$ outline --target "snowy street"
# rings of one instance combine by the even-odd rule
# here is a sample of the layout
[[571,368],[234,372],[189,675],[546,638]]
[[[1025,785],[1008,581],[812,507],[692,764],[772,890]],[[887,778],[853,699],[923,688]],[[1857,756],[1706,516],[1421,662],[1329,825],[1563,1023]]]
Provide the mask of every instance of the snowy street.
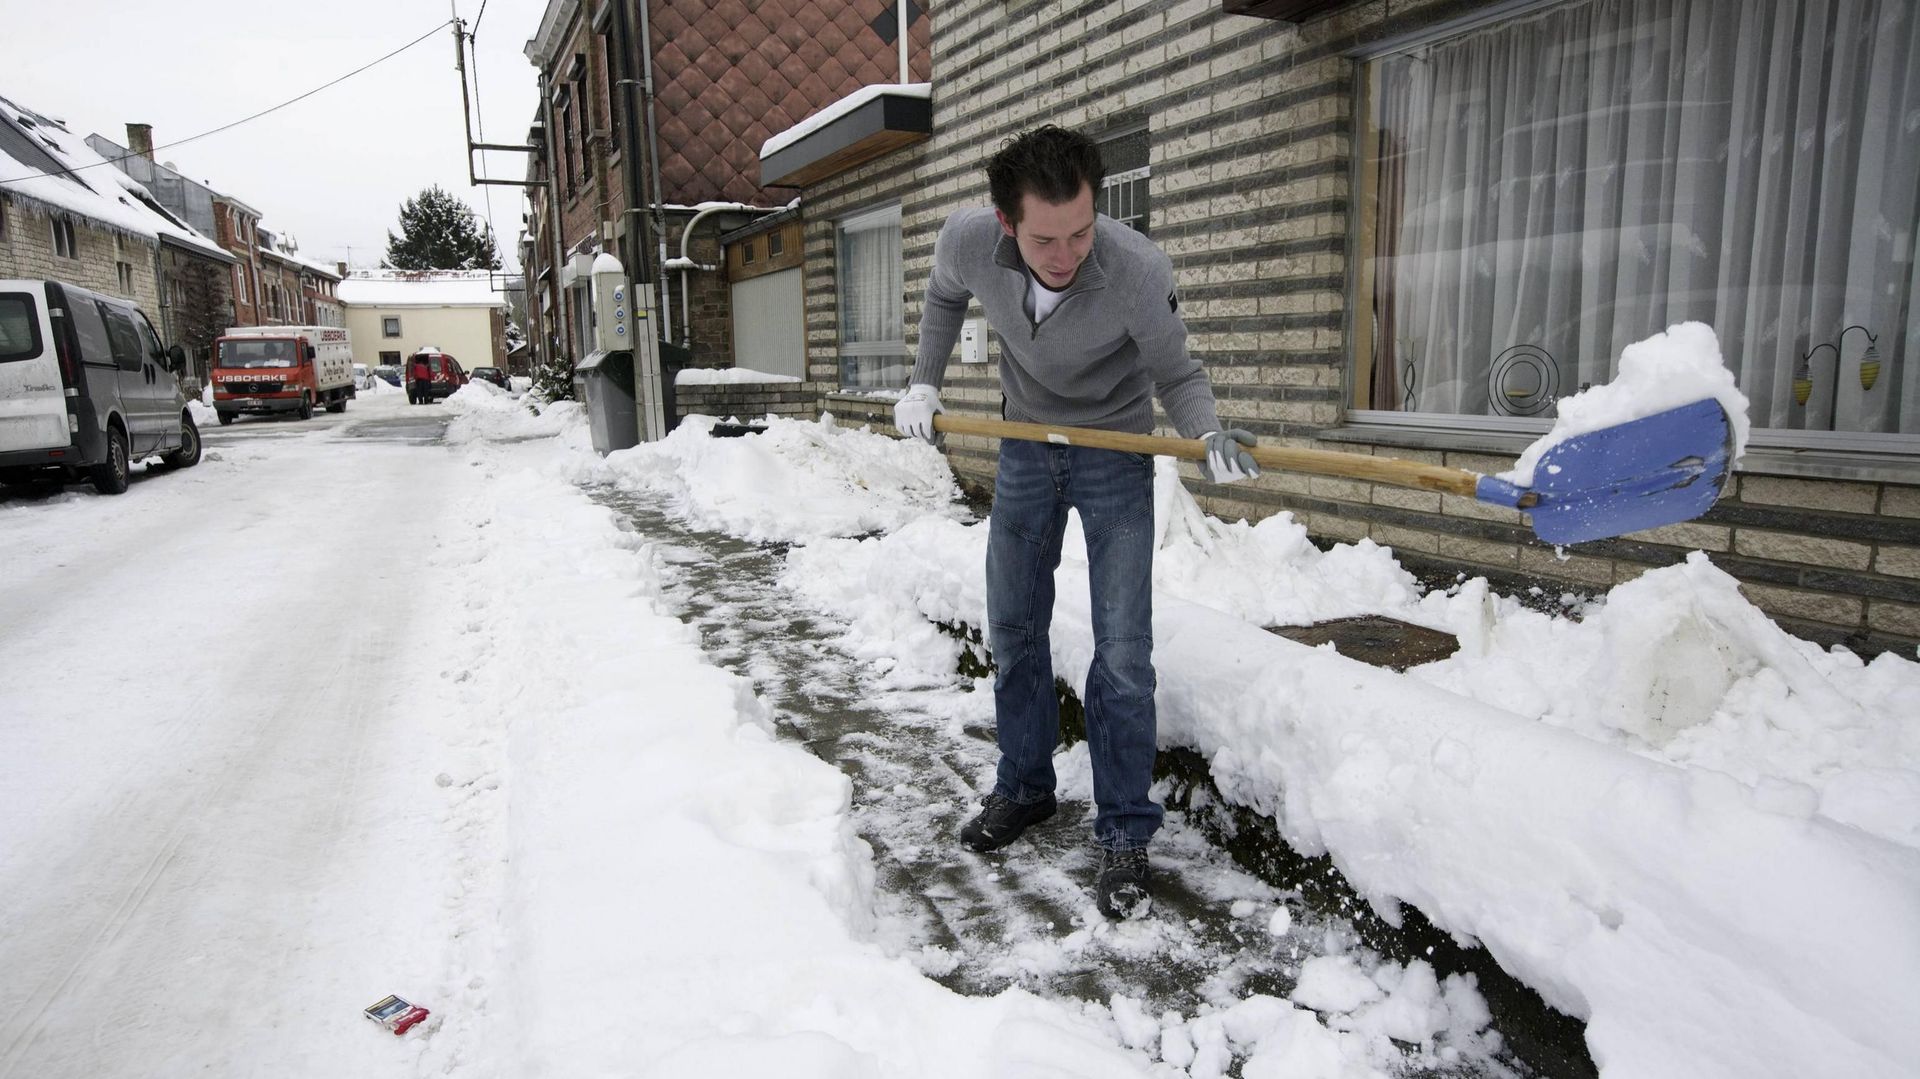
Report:
[[[344,415],[205,425],[206,459],[191,470],[138,469],[127,495],[0,493],[0,739],[0,1078],[119,1075],[1204,1077],[1901,1075],[1920,1064],[1905,1036],[1920,1019],[1903,986],[1920,960],[1920,737],[1903,721],[1920,701],[1920,664],[1892,655],[1867,664],[1787,639],[1707,565],[1683,564],[1549,618],[1467,584],[1427,595],[1372,543],[1318,551],[1283,517],[1256,527],[1206,520],[1163,472],[1156,571],[1162,758],[1192,770],[1155,786],[1172,811],[1153,849],[1161,884],[1148,917],[1110,924],[1092,908],[1086,747],[1061,749],[1061,815],[1003,852],[976,858],[951,841],[994,765],[979,566],[982,532],[933,451],[850,428],[782,421],[752,438],[708,438],[698,417],[664,441],[599,459],[572,404],[538,415],[478,384],[431,408],[365,390]],[[1457,635],[1458,655],[1399,675],[1273,636],[1264,626],[1385,614]],[[1069,543],[1054,642],[1059,677],[1078,687],[1088,662],[1084,578]],[[1253,822],[1294,848],[1284,868],[1237,863],[1222,839]],[[430,1021],[397,1040],[359,1013],[390,992],[432,1009]],[[1558,1036],[1504,1024],[1518,994],[1568,1015]]]
[[448,961],[441,913],[460,870],[431,768],[444,751],[418,721],[447,694],[444,678],[479,658],[476,647],[448,630],[444,606],[460,543],[445,515],[464,465],[393,442],[332,443],[338,428],[374,410],[367,397],[349,414],[300,424],[261,422],[208,432],[206,461],[179,474],[150,469],[124,498],[99,498],[82,489],[46,501],[5,504],[5,708],[5,845],[0,850],[5,1019],[0,1024],[0,1072],[8,1075],[175,1074],[202,1066],[238,1075],[275,1060],[291,1075],[327,1059],[285,1032],[364,994],[371,1004],[393,972]]

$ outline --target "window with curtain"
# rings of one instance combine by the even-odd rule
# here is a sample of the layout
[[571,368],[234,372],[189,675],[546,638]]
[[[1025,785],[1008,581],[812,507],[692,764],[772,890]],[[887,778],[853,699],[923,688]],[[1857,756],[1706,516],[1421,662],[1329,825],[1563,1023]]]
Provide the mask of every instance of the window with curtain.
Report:
[[840,341],[839,350],[840,386],[845,389],[900,389],[906,386],[912,360],[905,346],[900,212],[897,204],[843,218],[836,227]]
[[[1611,378],[1621,349],[1685,319],[1711,324],[1760,430],[1843,433],[1892,450],[1920,448],[1920,377],[1905,368],[1920,352],[1916,222],[1920,191],[1920,9],[1907,0],[1582,0],[1367,61],[1359,156],[1354,408],[1474,416],[1552,417],[1555,399]],[[1822,436],[1781,434],[1781,442],[1818,442]]]

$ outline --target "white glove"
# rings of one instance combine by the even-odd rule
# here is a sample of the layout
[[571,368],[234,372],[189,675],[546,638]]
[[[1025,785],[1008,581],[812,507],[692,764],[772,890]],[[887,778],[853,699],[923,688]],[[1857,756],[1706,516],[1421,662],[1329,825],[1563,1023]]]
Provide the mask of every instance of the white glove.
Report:
[[1251,454],[1241,447],[1252,448],[1256,442],[1255,436],[1243,429],[1228,429],[1203,436],[1206,448],[1206,455],[1202,463],[1202,472],[1210,483],[1223,484],[1258,476],[1260,469]]
[[911,384],[907,391],[894,405],[894,425],[902,434],[934,443],[936,436],[933,424],[933,415],[946,411],[940,402],[937,389],[928,383]]

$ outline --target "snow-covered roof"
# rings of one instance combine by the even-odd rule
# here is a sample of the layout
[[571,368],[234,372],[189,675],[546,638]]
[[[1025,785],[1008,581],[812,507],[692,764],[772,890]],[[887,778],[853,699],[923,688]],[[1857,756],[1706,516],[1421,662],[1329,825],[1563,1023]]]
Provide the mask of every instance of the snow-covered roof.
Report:
[[884,96],[911,98],[930,101],[931,83],[921,83],[868,85],[829,105],[797,124],[766,139],[761,147],[760,156],[763,160],[808,135],[855,111],[865,104]]
[[349,306],[404,307],[476,306],[508,307],[504,293],[497,290],[489,271],[438,271],[419,273],[399,271],[354,271],[336,289],[338,300]]
[[59,121],[0,96],[0,187],[11,195],[76,215],[123,233],[200,250],[227,262],[233,259],[220,246],[165,210],[141,184],[116,168]]
[[337,267],[331,264],[316,261],[297,254],[273,247],[262,245],[258,248],[261,254],[339,281],[341,276]]

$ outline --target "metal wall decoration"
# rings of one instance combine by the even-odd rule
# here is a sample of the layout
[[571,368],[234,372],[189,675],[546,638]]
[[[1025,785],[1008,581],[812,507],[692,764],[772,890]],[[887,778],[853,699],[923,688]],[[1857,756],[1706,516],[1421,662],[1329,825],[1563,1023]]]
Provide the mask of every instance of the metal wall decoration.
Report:
[[1511,416],[1535,416],[1547,412],[1558,398],[1560,372],[1550,353],[1536,345],[1524,344],[1510,347],[1497,356],[1490,367],[1488,393],[1490,407],[1497,414]]

